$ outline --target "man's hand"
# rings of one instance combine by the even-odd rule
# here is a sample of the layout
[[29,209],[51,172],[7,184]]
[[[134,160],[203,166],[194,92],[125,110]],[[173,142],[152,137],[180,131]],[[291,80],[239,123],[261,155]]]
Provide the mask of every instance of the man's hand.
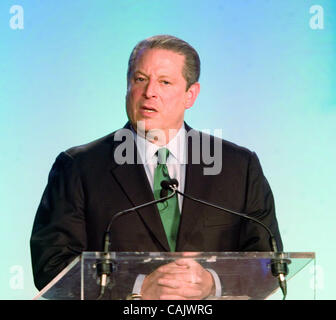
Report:
[[160,267],[147,276],[144,281],[142,286],[141,293],[143,300],[168,300],[203,299],[207,297],[211,294],[214,295],[215,290],[214,281],[211,274],[198,263],[194,260],[189,258],[182,258]]

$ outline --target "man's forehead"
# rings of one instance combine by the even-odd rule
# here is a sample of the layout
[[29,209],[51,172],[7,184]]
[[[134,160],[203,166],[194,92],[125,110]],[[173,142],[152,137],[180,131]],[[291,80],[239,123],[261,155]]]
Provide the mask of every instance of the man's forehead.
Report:
[[155,67],[161,73],[169,75],[172,73],[176,73],[176,71],[182,71],[184,64],[185,56],[172,50],[163,49],[159,48],[151,48],[149,49],[144,49],[139,52],[135,61],[134,68],[134,73],[138,72],[142,73],[146,73],[146,68]]

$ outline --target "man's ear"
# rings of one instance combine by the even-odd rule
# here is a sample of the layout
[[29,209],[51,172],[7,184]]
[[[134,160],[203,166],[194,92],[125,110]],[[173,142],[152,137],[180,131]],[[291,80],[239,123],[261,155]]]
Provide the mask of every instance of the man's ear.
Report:
[[186,93],[186,100],[185,109],[188,109],[192,107],[200,91],[200,83],[196,82],[197,83],[192,84],[189,88]]

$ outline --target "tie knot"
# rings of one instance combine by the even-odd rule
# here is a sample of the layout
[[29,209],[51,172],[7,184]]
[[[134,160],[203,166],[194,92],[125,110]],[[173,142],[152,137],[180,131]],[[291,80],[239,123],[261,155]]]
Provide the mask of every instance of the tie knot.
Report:
[[159,148],[157,152],[158,158],[158,163],[161,164],[166,164],[167,159],[169,155],[169,150],[166,148],[160,148],[160,150]]

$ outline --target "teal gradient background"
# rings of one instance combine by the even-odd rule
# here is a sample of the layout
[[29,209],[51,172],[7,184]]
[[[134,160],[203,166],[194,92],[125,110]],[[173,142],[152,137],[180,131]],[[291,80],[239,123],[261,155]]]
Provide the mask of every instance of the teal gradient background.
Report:
[[[336,299],[334,273],[336,242],[333,237],[336,230],[335,198],[336,122],[336,2],[331,0],[231,1],[172,0],[168,1],[145,0],[93,1],[88,0],[58,1],[19,0],[15,1],[1,0],[0,5],[0,210],[0,299],[31,299],[37,294],[32,277],[29,242],[33,220],[53,162],[61,151],[99,138],[123,126],[127,120],[125,112],[126,72],[129,54],[138,41],[155,34],[172,34],[186,40],[198,50],[202,61],[201,78],[201,92],[194,106],[186,114],[186,121],[196,129],[222,129],[222,137],[255,151],[259,157],[274,194],[281,233],[286,252],[317,252],[317,299]],[[14,4],[21,5],[24,10],[24,30],[10,29],[10,7]],[[310,29],[310,7],[317,4],[324,8],[324,29]],[[12,289],[13,265],[23,269],[23,288]],[[308,270],[308,280],[303,282],[302,294],[295,299],[308,297],[311,292],[312,270]]]

